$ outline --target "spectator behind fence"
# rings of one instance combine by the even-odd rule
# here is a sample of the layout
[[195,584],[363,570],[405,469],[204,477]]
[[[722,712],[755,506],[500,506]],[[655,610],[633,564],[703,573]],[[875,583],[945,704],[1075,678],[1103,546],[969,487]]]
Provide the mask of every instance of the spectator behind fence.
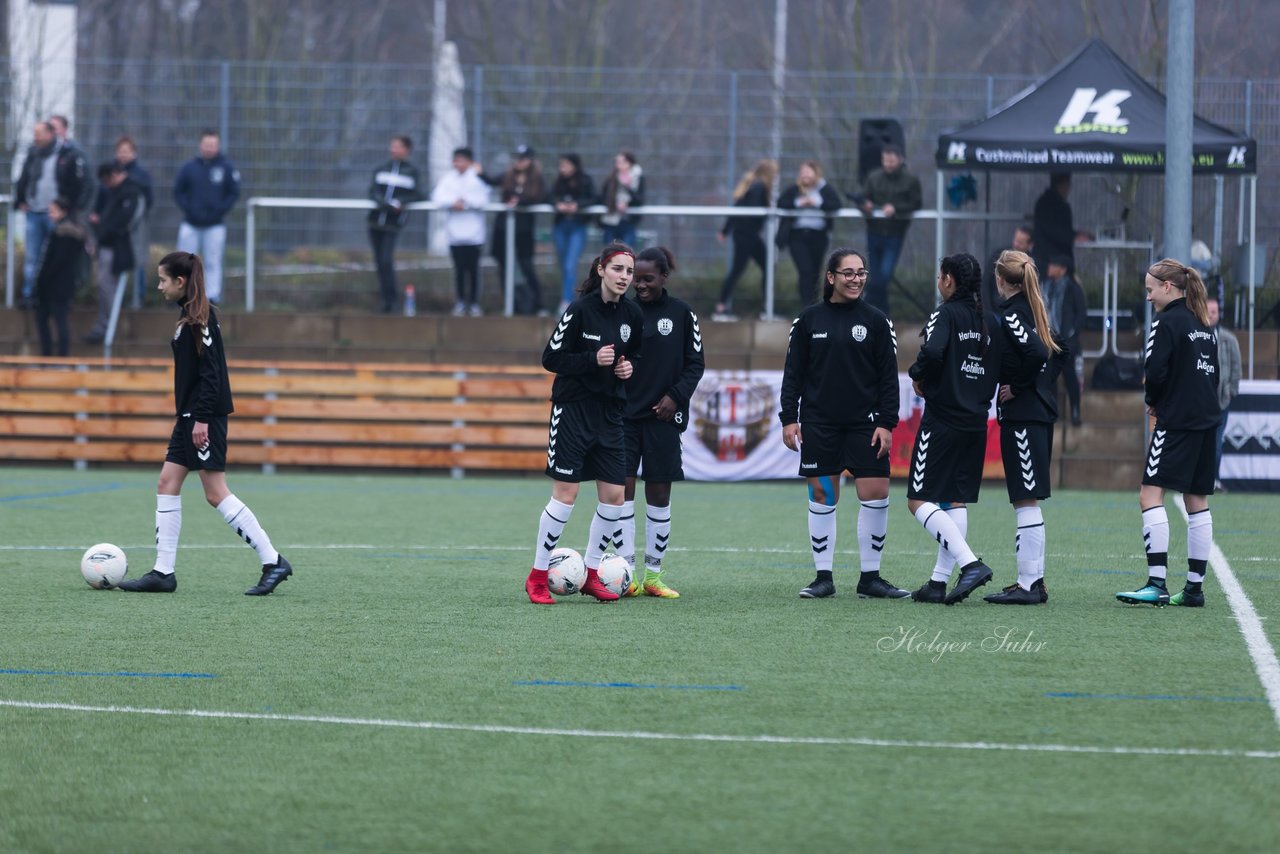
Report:
[[[989,257],[989,262],[983,269],[982,299],[984,306],[998,306],[1001,301],[996,291],[995,278],[995,268],[1001,254],[1006,250],[1010,250],[1024,253],[1028,255],[1032,255],[1031,230],[1030,226],[1023,224],[1016,227],[1008,246],[996,249]],[[1041,284],[1047,278],[1046,271],[1038,269],[1037,273]]]
[[1051,326],[1058,341],[1067,350],[1062,372],[1070,405],[1072,425],[1079,426],[1082,422],[1080,403],[1083,373],[1083,354],[1080,341],[1080,333],[1088,316],[1083,288],[1069,271],[1070,259],[1066,256],[1057,256],[1048,262],[1044,286],[1044,297]]
[[207,129],[201,133],[198,155],[181,167],[174,184],[174,200],[183,214],[177,240],[177,250],[200,255],[203,262],[206,292],[211,303],[221,303],[223,284],[223,262],[226,240],[225,217],[235,205],[240,193],[240,175],[228,158],[221,153],[221,141],[218,131]]
[[99,166],[99,202],[94,206],[98,211],[91,216],[97,237],[97,281],[99,301],[98,313],[95,325],[84,339],[87,344],[100,344],[105,338],[120,276],[132,272],[136,264],[133,246],[133,232],[145,209],[145,205],[142,188],[130,178],[125,167],[113,162]]
[[637,228],[641,216],[628,213],[630,208],[642,206],[644,202],[645,184],[644,174],[633,153],[624,150],[616,155],[613,170],[601,185],[601,202],[608,210],[600,217],[603,244],[617,242],[636,247]]
[[489,200],[489,185],[480,177],[471,148],[461,147],[454,150],[452,160],[452,170],[444,175],[436,185],[432,194],[432,201],[447,208],[445,227],[454,267],[456,301],[452,312],[453,316],[480,316],[480,265],[481,253],[485,240],[485,214],[481,209]]
[[377,207],[368,215],[368,231],[376,269],[380,299],[380,312],[387,314],[395,312],[400,295],[394,264],[394,249],[400,233],[408,219],[407,206],[424,198],[420,173],[408,159],[413,149],[412,139],[406,135],[395,135],[389,143],[389,160],[374,171],[367,196]]
[[1207,303],[1209,326],[1217,334],[1217,345],[1219,373],[1217,379],[1218,400],[1222,411],[1221,420],[1217,429],[1216,445],[1217,455],[1215,470],[1215,492],[1224,492],[1220,472],[1223,444],[1228,418],[1228,410],[1233,399],[1239,395],[1239,387],[1242,374],[1242,359],[1240,346],[1236,337],[1232,332],[1221,325],[1220,302],[1216,296],[1208,296]]
[[[512,164],[495,183],[499,190],[502,203],[515,210],[546,202],[547,192],[540,164],[535,159],[535,151],[527,145],[519,145],[515,150]],[[516,314],[545,314],[540,283],[534,263],[536,214],[529,212],[517,212],[514,216],[514,259],[524,278],[524,291],[517,290],[514,305]],[[495,217],[491,250],[491,254],[497,262],[501,278],[505,283],[507,216],[500,214]]]
[[[754,260],[764,276],[767,263],[767,249],[761,234],[766,218],[761,215],[728,217],[717,237],[722,241],[727,237],[732,239],[732,260],[722,286],[712,319],[718,321],[734,320],[733,307],[733,292],[749,261]],[[778,172],[778,163],[771,159],[762,159],[743,175],[734,190],[733,203],[735,207],[769,207],[773,188]]]
[[556,210],[553,235],[561,270],[562,296],[558,311],[561,315],[575,297],[577,265],[585,245],[588,217],[579,211],[596,202],[594,185],[590,177],[582,171],[581,158],[577,153],[560,154],[558,165],[558,176],[552,188],[551,198]]
[[913,214],[922,207],[922,191],[919,179],[906,169],[903,150],[895,144],[883,146],[881,154],[881,167],[871,172],[866,178],[861,208],[868,218],[866,222],[869,267],[871,275],[867,288],[867,300],[886,314],[890,312],[889,289]]
[[86,236],[84,227],[70,217],[71,204],[67,199],[59,197],[49,202],[47,211],[51,224],[51,231],[44,244],[37,269],[34,295],[37,328],[43,357],[56,355],[48,321],[53,320],[57,334],[56,356],[68,356],[70,340],[68,317],[70,303],[76,292],[85,263]]
[[48,206],[56,198],[62,198],[70,206],[70,200],[79,196],[88,180],[85,159],[69,149],[59,149],[53,127],[48,121],[35,123],[32,142],[13,193],[17,208],[26,214],[26,228],[24,253],[22,296],[24,306],[32,308],[41,252],[53,225],[48,215]]
[[118,138],[114,150],[115,162],[127,170],[129,179],[138,185],[142,193],[143,209],[132,232],[132,249],[135,261],[136,277],[135,304],[140,304],[146,289],[146,269],[149,265],[150,257],[149,222],[154,203],[154,187],[151,175],[138,163],[138,154],[136,145],[132,137],[126,135]]
[[806,160],[800,166],[795,183],[784,191],[778,201],[778,208],[806,211],[802,216],[780,218],[776,241],[778,248],[789,247],[797,272],[797,286],[802,308],[813,304],[817,297],[818,280],[829,242],[829,234],[834,224],[830,214],[841,207],[840,195],[823,179],[821,165],[816,160]]
[[1036,201],[1033,216],[1033,257],[1039,271],[1047,271],[1048,261],[1057,256],[1065,256],[1068,261],[1068,273],[1075,275],[1074,244],[1091,238],[1091,234],[1074,229],[1072,208],[1068,201],[1071,190],[1072,177],[1070,172],[1055,172],[1050,175],[1050,184]]
[[[89,161],[86,153],[71,137],[69,119],[65,116],[56,114],[49,117],[49,124],[55,135],[58,151],[72,161],[80,164],[80,173],[83,177],[79,184],[76,194],[66,197],[72,205],[67,214],[74,216],[83,227],[85,217],[95,199],[95,185]],[[90,233],[88,239],[93,240]]]

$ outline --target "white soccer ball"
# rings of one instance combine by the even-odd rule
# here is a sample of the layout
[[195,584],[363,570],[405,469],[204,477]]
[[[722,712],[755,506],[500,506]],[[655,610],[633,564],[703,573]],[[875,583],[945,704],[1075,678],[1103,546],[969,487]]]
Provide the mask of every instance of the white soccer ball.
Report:
[[585,583],[587,576],[585,565],[582,557],[576,550],[561,547],[554,550],[550,555],[548,573],[548,586],[552,593],[563,596],[578,594]]
[[118,547],[109,543],[100,543],[89,548],[82,557],[80,568],[83,577],[90,586],[96,589],[110,589],[116,587],[127,575],[127,559],[125,553]]
[[599,579],[608,590],[620,596],[626,593],[631,583],[632,577],[631,569],[626,559],[614,553],[607,553],[602,557],[598,571]]

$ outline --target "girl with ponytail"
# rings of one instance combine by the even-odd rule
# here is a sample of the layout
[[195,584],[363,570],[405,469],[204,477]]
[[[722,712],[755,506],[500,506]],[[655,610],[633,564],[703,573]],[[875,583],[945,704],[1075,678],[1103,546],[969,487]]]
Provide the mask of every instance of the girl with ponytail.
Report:
[[1047,601],[1044,580],[1045,525],[1038,501],[1050,498],[1050,466],[1054,424],[1057,418],[1056,378],[1061,366],[1063,351],[1053,336],[1034,261],[1024,252],[1007,250],[997,258],[995,272],[996,291],[1000,299],[997,333],[1001,346],[997,415],[1000,425],[1000,444],[1008,494],[1016,516],[1015,553],[1018,579],[999,593],[983,598],[993,604],[1040,604]]
[[[1152,322],[1145,350],[1144,387],[1148,414],[1155,419],[1144,467],[1139,497],[1148,570],[1147,582],[1136,590],[1117,593],[1116,598],[1125,603],[1203,607],[1205,599],[1202,587],[1212,540],[1212,521],[1207,496],[1213,492],[1217,466],[1217,429],[1221,416],[1217,390],[1219,371],[1216,331],[1210,327],[1205,286],[1196,270],[1166,257],[1150,267],[1145,278],[1146,298],[1159,313]],[[1163,498],[1166,488],[1182,493],[1188,518],[1187,549],[1188,573],[1184,589],[1171,597],[1167,589],[1169,525]]]
[[[988,414],[996,388],[1000,349],[989,338],[987,330],[995,321],[986,317],[981,302],[981,270],[976,258],[964,253],[943,258],[938,276],[938,290],[943,302],[928,319],[921,333],[925,340],[909,372],[915,391],[925,402],[908,477],[908,508],[939,545],[938,559],[930,580],[911,594],[916,602],[955,604],[992,578],[992,570],[976,557],[964,539],[967,532],[967,504],[978,500],[984,463]],[[954,566],[961,568],[961,577],[948,593],[946,585]]]
[[290,564],[274,547],[253,512],[228,489],[225,475],[228,415],[234,411],[226,360],[216,314],[206,293],[204,267],[199,255],[181,251],[168,254],[159,262],[159,290],[167,301],[178,303],[181,313],[171,344],[174,356],[175,424],[158,482],[156,515],[156,560],[152,570],[135,580],[122,583],[119,589],[131,592],[174,592],[176,588],[176,553],[182,521],[181,487],[191,469],[198,472],[207,502],[218,510],[226,522],[257,554],[262,565],[259,581],[244,593],[256,597],[269,594],[293,572]]

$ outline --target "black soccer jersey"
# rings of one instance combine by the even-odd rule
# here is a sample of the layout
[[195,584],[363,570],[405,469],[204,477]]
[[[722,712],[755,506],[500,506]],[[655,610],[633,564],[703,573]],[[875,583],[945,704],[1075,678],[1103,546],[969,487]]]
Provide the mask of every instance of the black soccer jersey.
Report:
[[898,422],[899,388],[896,354],[896,333],[888,317],[864,298],[845,303],[835,303],[827,300],[804,309],[792,324],[780,398],[780,418],[783,425],[799,422],[849,426],[870,424],[892,430]]
[[999,335],[1002,344],[999,383],[1009,385],[1015,396],[1007,402],[997,404],[998,419],[1002,422],[1027,423],[1055,423],[1057,418],[1055,367],[1060,363],[1049,359],[1050,352],[1038,334],[1030,304],[1023,292],[1018,291],[999,306]]
[[[925,340],[909,372],[910,377],[920,384],[926,403],[926,413],[956,430],[985,430],[991,401],[996,388],[1000,363],[1001,341],[988,335],[984,354],[982,328],[974,296],[946,301],[929,316],[924,330]],[[992,329],[996,323],[994,316],[988,314],[987,327]]]
[[697,316],[685,302],[668,295],[664,288],[660,298],[652,303],[635,300],[643,315],[642,352],[635,362],[633,375],[628,383],[625,418],[633,420],[656,418],[653,408],[664,396],[670,396],[679,408],[674,422],[682,430],[687,426],[689,401],[703,374],[705,366],[702,337]]
[[1145,401],[1155,409],[1158,429],[1195,430],[1218,427],[1221,415],[1217,393],[1219,373],[1216,332],[1200,323],[1182,298],[1169,303],[1153,321],[1146,346],[1145,373]]
[[[194,420],[206,423],[215,417],[228,415],[234,411],[225,356],[215,309],[210,305],[207,327],[200,327],[180,322],[171,343],[174,359],[175,413],[180,416],[190,415]],[[186,305],[182,304],[182,317],[187,317]]]
[[559,320],[543,352],[542,366],[557,375],[553,383],[551,399],[558,404],[593,399],[614,399],[622,403],[627,399],[626,384],[615,376],[613,366],[599,366],[596,360],[596,352],[609,344],[615,346],[615,360],[622,355],[634,363],[641,351],[643,316],[635,302],[625,297],[616,302],[606,302],[597,290],[572,302]]

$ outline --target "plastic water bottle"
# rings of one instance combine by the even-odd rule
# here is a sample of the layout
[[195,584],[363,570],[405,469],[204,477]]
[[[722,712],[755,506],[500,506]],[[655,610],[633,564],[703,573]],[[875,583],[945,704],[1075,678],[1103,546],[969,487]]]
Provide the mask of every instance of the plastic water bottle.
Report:
[[409,317],[416,316],[416,298],[415,289],[412,284],[406,284],[404,291],[404,297],[403,304],[404,316]]

